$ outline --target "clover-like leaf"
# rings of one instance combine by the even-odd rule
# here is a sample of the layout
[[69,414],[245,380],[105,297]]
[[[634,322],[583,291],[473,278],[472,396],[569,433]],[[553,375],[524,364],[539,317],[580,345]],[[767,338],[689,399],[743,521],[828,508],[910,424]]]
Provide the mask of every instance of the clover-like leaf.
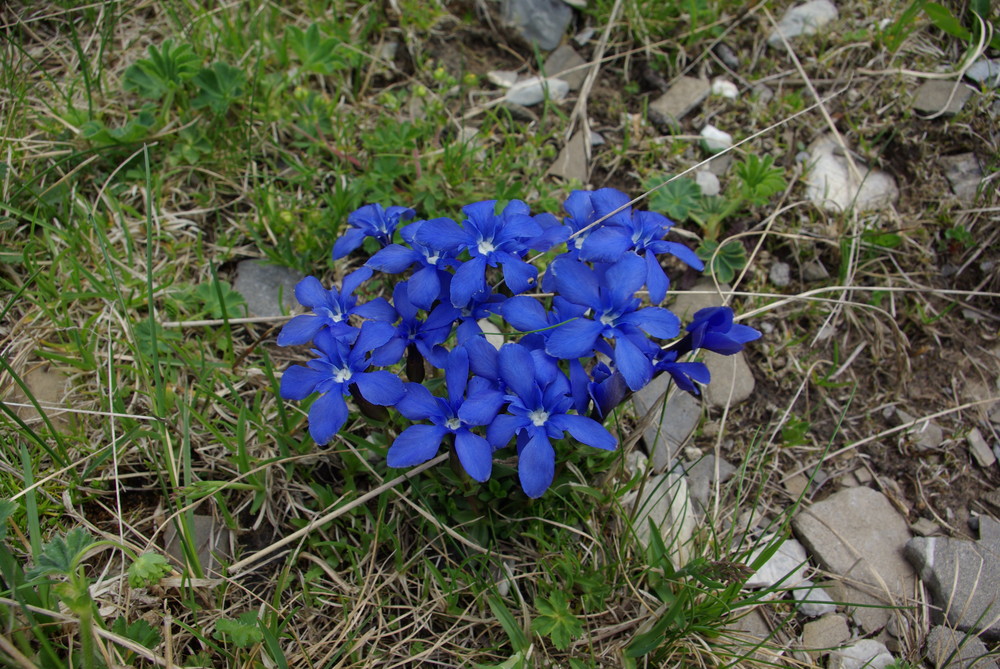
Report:
[[216,62],[209,68],[204,68],[192,79],[201,91],[192,100],[192,107],[197,108],[210,107],[215,114],[220,115],[226,112],[230,105],[244,94],[247,81],[247,76],[243,71],[224,62]]
[[661,212],[676,222],[681,222],[687,219],[692,211],[699,206],[701,198],[701,187],[692,179],[684,177],[669,181],[670,177],[651,179],[645,186],[647,190],[657,189],[650,196],[650,209]]
[[252,611],[242,613],[237,619],[221,619],[216,622],[216,630],[213,635],[216,640],[223,641],[228,641],[241,648],[246,648],[261,642],[264,634],[257,624],[257,614]]
[[149,47],[149,58],[141,59],[126,69],[123,80],[123,86],[126,91],[134,92],[142,97],[150,99],[159,99],[168,93],[181,87],[183,83],[196,75],[198,71],[199,60],[189,45],[185,44],[174,45],[173,40],[165,40],[159,50],[154,44]]
[[303,70],[319,74],[330,74],[335,71],[349,67],[349,63],[339,52],[344,42],[336,37],[326,37],[321,33],[317,24],[313,23],[306,31],[293,27],[288,28],[288,44],[300,61]]
[[38,556],[36,566],[28,573],[32,577],[48,574],[60,574],[69,575],[75,568],[79,559],[94,540],[92,536],[82,528],[76,527],[66,534],[65,538],[57,535],[49,542],[43,546],[41,554]]
[[549,637],[557,649],[564,650],[569,647],[570,642],[584,633],[581,622],[572,612],[565,595],[560,592],[554,592],[547,598],[541,597],[537,598],[535,604],[540,615],[532,621],[532,627],[535,632]]
[[734,279],[738,272],[746,266],[747,261],[745,249],[742,244],[737,241],[724,242],[720,247],[718,242],[711,240],[704,240],[696,251],[699,257],[704,261],[706,266],[705,271],[713,275],[722,283],[729,283]]
[[134,588],[145,587],[156,584],[173,570],[165,557],[157,553],[144,553],[136,558],[128,570],[128,581],[130,586]]
[[741,194],[753,205],[764,205],[771,196],[784,190],[787,186],[782,169],[773,166],[774,158],[769,155],[762,157],[752,154],[736,165],[735,171],[741,182]]
[[121,636],[136,642],[146,648],[151,649],[155,648],[161,642],[162,638],[160,632],[149,624],[146,620],[140,618],[129,624],[123,616],[115,619],[111,626],[111,631]]

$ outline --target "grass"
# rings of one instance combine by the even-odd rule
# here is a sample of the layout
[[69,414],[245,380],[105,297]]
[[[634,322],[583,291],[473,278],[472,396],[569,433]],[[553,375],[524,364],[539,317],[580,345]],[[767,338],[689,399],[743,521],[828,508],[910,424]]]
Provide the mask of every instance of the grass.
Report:
[[[971,328],[987,343],[995,336],[997,275],[996,193],[991,179],[975,204],[956,206],[931,158],[934,145],[979,151],[994,93],[986,92],[957,117],[934,127],[891,105],[912,86],[899,67],[927,71],[966,48],[910,12],[855,2],[867,22],[795,43],[799,64],[763,44],[765,13],[733,2],[592,2],[583,15],[595,25],[617,12],[600,76],[590,94],[591,123],[611,141],[592,150],[592,184],[620,187],[633,196],[702,160],[695,139],[660,137],[643,118],[648,101],[659,94],[641,75],[650,66],[668,79],[704,66],[720,74],[712,48],[723,39],[747,62],[736,81],[771,85],[775,96],[743,105],[709,97],[696,118],[753,139],[735,150],[737,164],[768,154],[787,182],[714,222],[713,235],[745,242],[746,264],[733,271],[740,311],[771,329],[750,355],[763,399],[707,416],[692,445],[741,465],[684,538],[640,540],[635,498],[644,494],[649,472],[629,466],[642,418],[624,409],[608,423],[628,449],[567,454],[548,495],[531,503],[518,492],[514,467],[500,463],[490,483],[478,487],[443,463],[402,474],[385,466],[385,452],[403,423],[355,417],[331,445],[317,449],[307,437],[305,407],[277,399],[279,374],[302,353],[274,347],[274,323],[250,319],[232,285],[233,261],[257,256],[330,281],[349,271],[329,254],[347,214],[366,202],[413,205],[424,218],[451,214],[475,199],[525,199],[535,211],[556,212],[570,188],[544,175],[562,144],[572,107],[546,103],[526,122],[498,104],[484,77],[487,69],[538,69],[538,58],[485,31],[474,10],[460,3],[302,2],[258,7],[175,0],[165,3],[51,3],[0,10],[0,398],[0,595],[0,661],[6,666],[403,667],[422,663],[449,666],[786,666],[805,661],[783,652],[802,624],[783,586],[748,593],[739,584],[789,535],[788,521],[803,496],[789,496],[782,483],[796,471],[832,479],[864,461],[939,519],[975,507],[977,494],[997,483],[996,472],[971,472],[958,445],[904,470],[878,408],[900,402],[940,421],[979,420],[949,371],[926,361],[933,350],[949,354],[967,377],[996,378],[988,356],[959,356]],[[819,132],[834,129],[900,179],[904,195],[896,209],[876,215],[824,213],[801,202],[799,153]],[[799,268],[815,257],[834,275],[817,288],[798,282],[776,293],[766,270],[777,258]],[[760,609],[777,623],[765,639],[739,629],[739,620]],[[819,86],[839,124],[821,114],[806,84]],[[920,638],[913,638],[899,656],[920,662]],[[478,129],[473,142],[455,142],[463,125]],[[198,527],[217,535],[210,558]],[[930,393],[927,380],[941,378],[949,393]],[[37,382],[49,374],[56,390],[43,396]],[[881,33],[867,24],[884,18],[898,21]],[[940,264],[959,268],[954,280],[942,281]],[[689,221],[685,237],[698,240],[706,231]],[[835,336],[815,339],[825,323]],[[691,279],[674,271],[675,287]]]

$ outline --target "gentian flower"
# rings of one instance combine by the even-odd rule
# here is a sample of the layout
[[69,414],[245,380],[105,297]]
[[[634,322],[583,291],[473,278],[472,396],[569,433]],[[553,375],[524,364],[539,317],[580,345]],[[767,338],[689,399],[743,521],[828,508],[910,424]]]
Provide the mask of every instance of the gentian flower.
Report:
[[327,329],[316,334],[314,352],[318,357],[308,362],[306,366],[296,365],[289,367],[281,377],[280,394],[284,399],[302,400],[317,391],[320,395],[309,408],[309,433],[318,445],[325,445],[342,428],[348,418],[348,409],[344,397],[351,395],[354,386],[364,399],[375,405],[388,406],[400,401],[406,392],[399,378],[387,371],[366,372],[371,364],[368,353],[385,344],[394,334],[394,327],[386,322],[368,321],[361,326],[359,334],[353,346],[337,338]]
[[636,392],[652,379],[653,368],[650,359],[657,349],[642,333],[665,339],[676,336],[679,330],[679,319],[669,310],[658,307],[639,308],[640,300],[634,296],[645,282],[646,268],[644,261],[633,253],[629,253],[616,263],[607,267],[600,275],[582,263],[568,258],[557,259],[550,268],[558,293],[570,302],[591,309],[593,319],[582,317],[553,329],[548,335],[545,348],[547,353],[557,358],[568,359],[592,356],[602,337],[616,341],[613,356],[615,366],[621,373],[630,389]]
[[385,344],[373,352],[372,361],[376,366],[388,366],[399,362],[408,346],[414,346],[424,358],[430,361],[435,367],[442,368],[447,352],[440,346],[450,335],[454,323],[460,312],[449,304],[440,304],[432,310],[425,320],[418,319],[418,308],[409,301],[407,282],[400,282],[394,287],[393,302],[400,318],[393,337]]
[[683,244],[662,240],[673,223],[668,218],[655,212],[645,211],[635,211],[632,217],[631,224],[632,232],[631,239],[635,252],[645,259],[647,268],[646,281],[650,302],[659,305],[664,299],[669,285],[669,281],[660,264],[658,255],[666,253],[675,256],[689,266],[700,271],[704,269],[704,265],[696,253]]
[[632,248],[630,225],[631,209],[627,207],[594,227],[589,226],[627,204],[630,200],[627,195],[613,188],[603,188],[596,191],[573,191],[564,203],[564,208],[568,215],[565,219],[565,223],[573,232],[568,244],[571,253],[585,261],[614,262]]
[[303,279],[295,286],[295,295],[300,304],[312,308],[313,313],[297,315],[283,327],[276,340],[279,346],[299,345],[309,343],[323,328],[329,328],[335,338],[344,339],[349,343],[357,337],[357,329],[349,324],[348,317],[354,315],[374,320],[394,321],[397,313],[384,298],[378,298],[357,306],[357,298],[352,293],[373,274],[371,269],[362,267],[343,278],[341,290],[334,288],[326,290],[317,278],[311,276]]
[[496,200],[489,200],[465,206],[462,210],[467,216],[461,227],[449,219],[434,219],[423,222],[414,237],[417,241],[432,247],[445,249],[457,253],[466,249],[472,257],[457,269],[451,282],[450,295],[452,305],[462,309],[477,295],[490,292],[485,277],[487,267],[502,266],[505,285],[515,294],[528,290],[539,272],[536,268],[521,259],[528,250],[527,242],[543,235],[543,228],[532,219],[525,204],[516,200],[510,202],[500,216],[495,213]]
[[677,350],[667,350],[660,353],[654,361],[654,370],[658,372],[666,372],[670,374],[677,387],[686,392],[696,395],[700,395],[700,390],[695,383],[706,384],[710,382],[711,376],[707,366],[701,362],[677,362],[678,354]]
[[[416,238],[416,232],[425,221],[417,221],[408,225],[400,231],[400,235],[407,243],[409,247],[398,244],[391,244],[375,253],[365,265],[390,274],[400,273],[417,263],[421,267],[413,273],[408,282],[408,295],[411,302],[421,309],[429,310],[435,301],[442,298],[442,292],[450,286],[451,275],[444,268],[457,264],[454,249],[447,249],[419,242]],[[450,219],[443,219],[453,223]]]
[[532,351],[518,344],[508,343],[499,350],[499,373],[509,393],[505,398],[509,403],[507,413],[496,416],[487,429],[487,438],[494,449],[505,447],[514,436],[518,435],[518,475],[524,492],[531,498],[540,497],[552,483],[555,470],[555,453],[550,440],[560,438],[568,431],[576,440],[594,447],[609,450],[614,449],[618,441],[599,423],[587,417],[568,413],[574,406],[569,381],[553,360],[540,350]]
[[463,347],[458,347],[449,354],[444,367],[448,399],[433,396],[425,386],[414,383],[406,383],[406,396],[395,405],[398,411],[411,420],[428,420],[431,424],[412,425],[399,434],[390,447],[387,456],[387,464],[391,467],[411,467],[433,458],[447,434],[454,435],[455,450],[464,469],[475,480],[483,482],[489,479],[492,467],[492,448],[485,438],[473,433],[469,428],[491,424],[504,402],[504,395],[487,381],[479,377],[469,379],[470,365],[468,351]]
[[348,224],[353,227],[336,241],[333,248],[332,257],[336,260],[345,256],[360,247],[365,237],[373,237],[384,247],[391,243],[394,231],[401,220],[407,220],[415,216],[415,211],[409,208],[397,206],[391,206],[386,210],[379,204],[368,204],[351,213],[348,217]]
[[704,308],[695,313],[692,320],[685,329],[690,333],[674,348],[679,355],[697,349],[706,349],[722,355],[732,355],[742,350],[745,343],[758,339],[762,334],[754,328],[734,323],[734,315],[731,308],[722,306]]

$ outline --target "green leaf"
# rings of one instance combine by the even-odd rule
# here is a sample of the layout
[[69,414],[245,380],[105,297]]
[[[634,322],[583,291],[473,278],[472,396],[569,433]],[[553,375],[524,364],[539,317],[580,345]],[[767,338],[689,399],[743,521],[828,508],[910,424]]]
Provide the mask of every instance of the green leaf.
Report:
[[[218,289],[210,282],[198,284],[194,291],[194,295],[204,304],[205,308],[212,318],[219,319],[224,317],[231,318],[246,316],[245,301],[241,294],[232,289],[229,283],[222,281],[218,281]],[[222,302],[220,303],[219,296],[220,292],[222,296]]]
[[699,185],[692,179],[685,177],[669,181],[670,177],[663,177],[648,181],[645,185],[646,190],[657,189],[650,195],[649,206],[651,210],[661,211],[676,222],[682,222],[688,218],[691,211],[699,206],[701,198],[701,190]]
[[150,649],[155,648],[161,641],[161,636],[159,631],[153,627],[144,619],[138,619],[129,625],[124,617],[119,617],[111,624],[111,631],[115,633],[138,643],[144,647]]
[[696,251],[698,255],[706,264],[706,272],[714,276],[722,283],[729,283],[734,279],[738,272],[746,266],[747,260],[745,250],[742,244],[737,241],[724,242],[720,249],[719,243],[712,240],[704,240]]
[[42,548],[42,553],[38,556],[37,563],[30,573],[32,577],[45,574],[59,574],[70,575],[77,566],[77,562],[94,540],[92,536],[82,528],[76,527],[64,536],[56,536]]
[[925,13],[930,19],[940,30],[961,40],[968,41],[972,40],[972,35],[948,9],[938,3],[928,2],[923,7]]
[[473,665],[474,669],[524,669],[524,651],[519,651],[507,659],[499,664],[491,665],[475,663]]
[[571,611],[564,592],[552,592],[549,598],[538,597],[535,602],[535,606],[539,613],[538,617],[533,620],[532,627],[535,632],[549,637],[558,650],[564,650],[568,648],[571,641],[582,635],[583,629],[580,621]]
[[901,236],[894,233],[885,233],[873,231],[867,231],[862,234],[863,241],[872,245],[890,249],[899,247],[903,241]]
[[144,553],[136,558],[128,570],[128,581],[130,586],[135,588],[158,584],[161,579],[171,573],[172,569],[165,557],[157,553]]
[[487,602],[493,614],[501,624],[509,639],[513,648],[517,651],[526,651],[530,645],[530,640],[527,636],[510,611],[503,602],[501,598],[495,595],[491,595],[487,597]]
[[179,89],[183,83],[196,75],[199,65],[199,60],[189,45],[185,44],[174,45],[172,40],[165,40],[159,50],[154,44],[148,48],[149,58],[141,59],[126,69],[123,79],[123,88],[127,91],[134,92],[142,97],[150,99],[160,99],[169,92]]
[[338,70],[350,68],[349,62],[338,53],[343,41],[335,37],[324,37],[319,29],[318,24],[312,23],[306,31],[293,27],[288,28],[287,42],[300,61],[302,69],[309,72],[320,74],[330,74]]
[[8,519],[16,512],[19,507],[16,503],[9,500],[4,499],[0,501],[0,542],[6,537]]
[[787,183],[784,178],[784,170],[773,166],[773,156],[767,155],[763,159],[752,153],[747,158],[736,165],[735,172],[742,182],[741,193],[751,204],[758,206],[766,204],[771,197],[787,188]]
[[239,648],[247,648],[261,642],[264,636],[257,625],[257,614],[253,611],[249,611],[242,614],[237,619],[221,619],[216,622],[216,630],[212,636],[217,640],[230,642]]
[[192,99],[192,106],[197,109],[209,106],[215,114],[220,115],[226,112],[230,105],[244,94],[247,81],[247,76],[243,71],[224,62],[216,62],[209,68],[204,68],[194,77],[193,82],[199,87],[200,93]]

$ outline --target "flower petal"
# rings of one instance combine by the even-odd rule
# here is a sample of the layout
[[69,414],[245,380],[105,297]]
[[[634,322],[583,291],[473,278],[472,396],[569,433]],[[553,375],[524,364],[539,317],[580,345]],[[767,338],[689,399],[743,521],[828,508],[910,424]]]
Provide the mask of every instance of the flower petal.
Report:
[[409,420],[421,420],[440,419],[443,423],[444,417],[437,399],[424,385],[416,383],[405,383],[405,396],[394,407]]
[[492,450],[487,440],[466,430],[459,430],[456,434],[455,440],[456,452],[463,467],[470,477],[479,482],[484,482],[490,478],[492,467]]
[[309,412],[309,430],[310,434],[317,445],[325,445],[337,434],[346,422],[348,415],[348,410],[343,395],[337,390],[320,396],[311,406]]
[[413,264],[420,261],[421,256],[417,251],[398,244],[391,244],[376,252],[364,265],[385,273],[394,274],[401,273]]
[[456,222],[448,218],[436,218],[423,221],[415,235],[416,241],[433,249],[448,251],[464,248],[472,243],[471,235]]
[[649,335],[663,339],[676,337],[680,330],[680,320],[674,313],[665,308],[657,307],[647,307],[623,316],[620,321],[633,325],[641,329]]
[[584,416],[569,414],[559,414],[551,417],[550,421],[560,429],[567,431],[578,441],[593,447],[612,451],[617,445],[617,440],[609,431],[596,421]]
[[554,477],[555,461],[555,453],[549,440],[543,431],[539,430],[529,440],[520,453],[518,464],[518,473],[522,488],[527,496],[531,498],[538,498],[549,488]]
[[520,417],[509,414],[500,414],[491,422],[487,428],[487,439],[494,450],[507,446],[516,432],[529,424],[526,420]]
[[394,468],[409,467],[424,463],[436,454],[447,431],[443,426],[431,425],[412,425],[397,436],[387,453],[387,465]]
[[509,390],[523,399],[530,397],[535,387],[535,368],[534,361],[529,350],[519,344],[509,343],[501,347],[499,353],[499,374]]
[[514,258],[503,263],[502,267],[503,271],[504,281],[513,294],[520,294],[530,289],[539,272],[533,265],[516,258]]
[[369,319],[377,321],[394,322],[398,317],[395,309],[383,297],[377,297],[372,300],[363,304],[357,306],[350,310],[350,313]]
[[351,379],[356,384],[362,397],[373,404],[381,406],[389,406],[395,404],[401,400],[405,394],[403,383],[397,376],[387,371],[382,370],[378,371],[354,374]]
[[356,228],[351,228],[345,232],[345,234],[336,240],[332,252],[332,259],[337,260],[346,256],[359,247],[360,247],[366,235],[364,231]]
[[277,338],[276,345],[285,346],[302,345],[311,341],[315,336],[326,324],[326,319],[312,314],[302,314],[295,317],[284,325]]
[[429,310],[431,306],[441,295],[441,282],[436,268],[427,266],[422,268],[413,274],[408,282],[408,296],[413,305],[421,309]]
[[652,376],[652,365],[647,357],[628,337],[620,336],[615,339],[614,359],[615,365],[624,378],[629,388],[633,391],[638,391],[650,381]]
[[445,375],[448,398],[453,406],[460,402],[465,393],[468,380],[470,365],[468,351],[463,347],[456,347],[449,355],[446,364]]
[[604,328],[604,325],[596,321],[582,318],[576,320],[562,324],[549,332],[546,342],[545,350],[549,355],[563,359],[569,359],[593,356],[595,344]]
[[469,351],[470,367],[474,375],[493,381],[499,380],[498,353],[497,349],[482,336],[472,336],[462,344]]
[[361,327],[353,348],[351,352],[351,360],[358,360],[363,359],[364,354],[377,348],[385,344],[396,335],[396,328],[387,322],[383,321],[365,321]]
[[644,257],[646,264],[646,284],[648,291],[650,303],[655,305],[661,303],[665,298],[667,290],[669,286],[669,280],[666,275],[655,254],[647,251]]
[[372,268],[363,266],[344,277],[341,289],[341,294],[345,296],[353,294],[359,286],[369,279],[373,274]]
[[314,392],[315,387],[322,381],[330,377],[327,373],[300,365],[294,365],[286,369],[281,378],[279,393],[283,399],[300,400],[304,399]]
[[554,279],[557,292],[566,300],[575,304],[595,308],[600,304],[600,293],[597,279],[592,270],[579,261],[568,258],[563,258],[553,262],[549,270]]
[[474,296],[487,291],[487,285],[485,280],[486,258],[481,255],[465,262],[457,269],[451,282],[450,293],[451,303],[458,308],[463,308],[471,302]]
[[458,417],[468,425],[479,426],[490,424],[497,415],[504,402],[503,395],[498,391],[485,391],[470,397],[463,402],[458,411]]
[[327,304],[329,297],[329,293],[315,276],[307,276],[297,283],[294,290],[295,296],[299,303],[310,308]]
[[607,271],[605,278],[608,292],[613,305],[622,305],[633,299],[636,293],[645,284],[647,272],[646,265],[642,258],[633,253],[628,253],[617,260]]
[[545,309],[537,299],[524,296],[507,298],[500,308],[500,313],[509,324],[521,332],[540,330],[549,326]]
[[633,245],[629,232],[621,227],[609,225],[605,222],[590,233],[586,238],[580,248],[579,256],[581,260],[607,262],[614,262],[631,249]]
[[700,271],[704,269],[704,262],[699,258],[695,252],[683,244],[675,242],[663,241],[662,244],[666,245],[667,252],[679,259],[690,267]]

